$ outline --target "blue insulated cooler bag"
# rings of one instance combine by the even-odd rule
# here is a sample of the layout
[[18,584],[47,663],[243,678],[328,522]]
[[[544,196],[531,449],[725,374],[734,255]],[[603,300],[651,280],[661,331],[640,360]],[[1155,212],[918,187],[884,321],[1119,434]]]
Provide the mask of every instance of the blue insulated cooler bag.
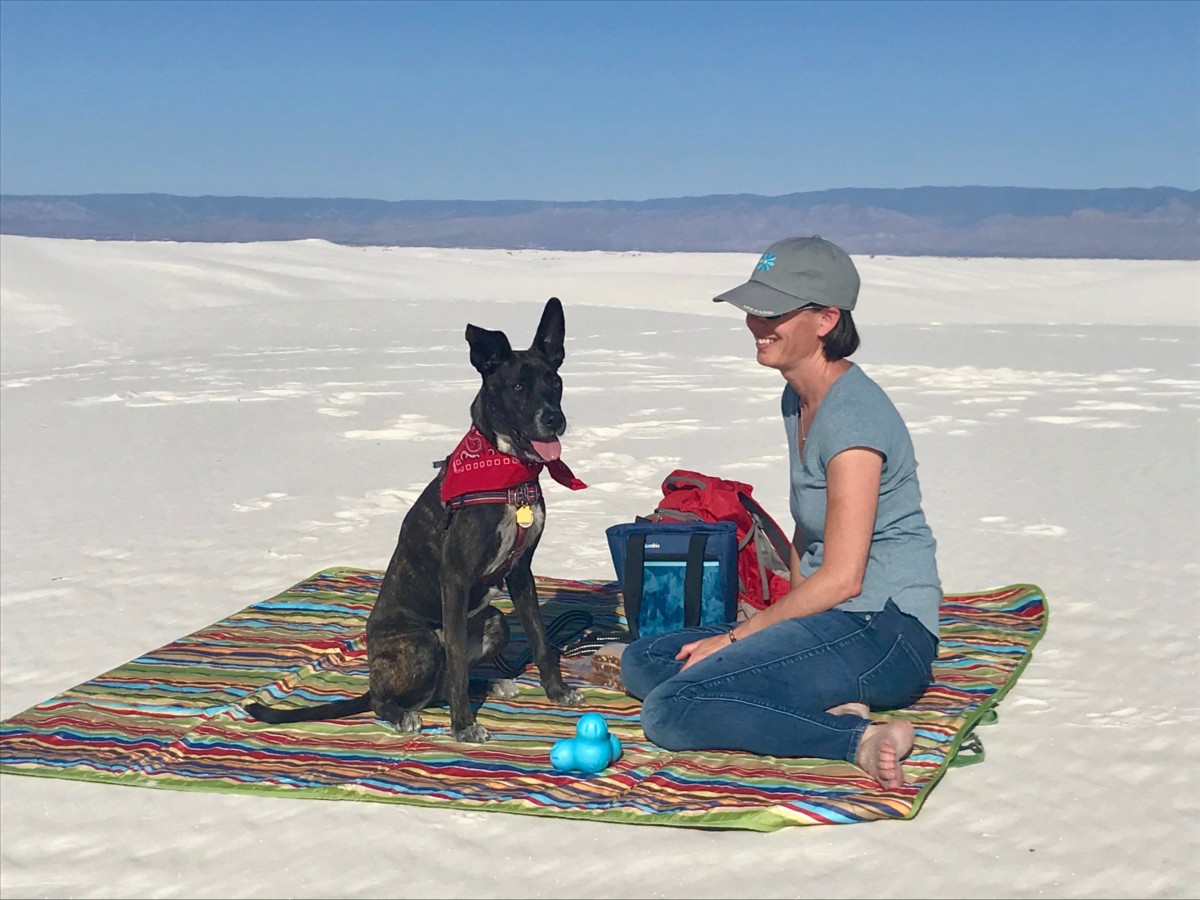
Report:
[[626,617],[632,639],[659,634],[691,626],[731,622],[736,620],[738,589],[736,525],[732,522],[658,522],[641,521],[610,526],[606,533],[618,580],[622,587]]

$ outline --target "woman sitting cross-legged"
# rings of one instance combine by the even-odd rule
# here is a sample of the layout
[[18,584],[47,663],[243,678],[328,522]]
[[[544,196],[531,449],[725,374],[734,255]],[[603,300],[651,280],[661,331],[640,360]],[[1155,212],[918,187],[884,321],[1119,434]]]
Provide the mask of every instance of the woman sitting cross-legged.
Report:
[[848,358],[860,343],[850,312],[858,301],[859,277],[851,258],[838,246],[816,237],[787,239],[774,244],[761,256],[749,281],[715,298],[745,309],[759,364],[778,370],[786,381],[782,401],[791,472],[790,507],[796,526],[791,557],[791,590],[745,622],[694,628],[638,639],[622,654],[621,677],[627,691],[643,701],[641,720],[647,738],[668,750],[727,749],[777,756],[840,759],[856,764],[887,789],[905,784],[901,761],[912,751],[914,730],[906,719],[870,722],[869,711],[902,709],[918,698],[929,683],[938,645],[938,615],[942,592],[935,559],[936,544],[923,512],[912,443],[906,424],[883,390]]

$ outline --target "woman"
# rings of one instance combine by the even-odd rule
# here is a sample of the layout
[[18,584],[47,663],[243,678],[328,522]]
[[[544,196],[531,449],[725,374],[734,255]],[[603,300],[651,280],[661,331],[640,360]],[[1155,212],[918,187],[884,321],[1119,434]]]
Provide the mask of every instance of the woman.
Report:
[[748,282],[715,298],[745,309],[759,364],[778,370],[786,382],[782,403],[791,467],[791,511],[796,524],[791,560],[791,591],[745,622],[687,629],[634,641],[622,655],[622,680],[628,692],[643,701],[642,726],[648,738],[666,749],[737,749],[760,754],[844,759],[859,766],[887,789],[904,785],[901,761],[912,751],[913,729],[909,721],[869,722],[868,712],[909,706],[928,685],[938,643],[938,612],[942,594],[935,559],[935,541],[923,514],[912,444],[905,423],[882,389],[848,359],[860,342],[850,314],[857,301],[860,277],[848,255],[833,243],[814,237],[785,239],[772,245],[760,258]]

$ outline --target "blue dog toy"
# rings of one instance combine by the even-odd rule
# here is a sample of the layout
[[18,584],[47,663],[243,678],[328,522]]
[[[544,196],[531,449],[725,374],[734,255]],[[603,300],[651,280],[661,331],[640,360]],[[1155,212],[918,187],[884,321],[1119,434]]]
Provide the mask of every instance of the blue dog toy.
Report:
[[578,720],[575,738],[556,741],[550,751],[551,764],[559,771],[580,771],[591,774],[601,771],[619,758],[622,751],[620,742],[615,735],[609,734],[607,724],[599,713],[586,713]]

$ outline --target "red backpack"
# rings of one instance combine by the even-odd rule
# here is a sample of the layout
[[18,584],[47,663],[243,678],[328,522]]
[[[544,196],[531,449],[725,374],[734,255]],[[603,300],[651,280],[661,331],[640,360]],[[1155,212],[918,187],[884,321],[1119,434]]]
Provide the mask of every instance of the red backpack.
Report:
[[650,521],[732,521],[736,524],[738,543],[739,608],[747,616],[766,607],[787,593],[790,588],[789,568],[791,544],[783,530],[753,498],[751,485],[686,470],[673,470],[662,483],[663,499],[652,515],[638,518]]

